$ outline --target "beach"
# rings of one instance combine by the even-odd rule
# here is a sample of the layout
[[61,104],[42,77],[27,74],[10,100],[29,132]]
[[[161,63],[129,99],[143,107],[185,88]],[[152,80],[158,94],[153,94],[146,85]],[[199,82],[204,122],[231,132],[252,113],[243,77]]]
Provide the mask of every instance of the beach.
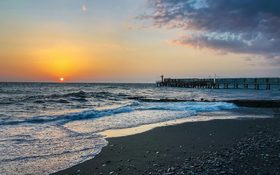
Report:
[[[0,174],[14,175],[23,174],[35,175],[39,174],[46,175],[54,173],[61,174],[168,174],[192,173],[197,174],[236,173],[245,170],[252,172],[264,172],[268,171],[272,174],[279,171],[272,167],[278,167],[279,160],[278,156],[279,148],[278,123],[280,104],[280,91],[270,91],[210,89],[158,88],[153,84],[76,84],[2,83],[0,97],[0,150]],[[248,166],[258,168],[255,170],[239,167],[250,161]],[[256,152],[258,157],[247,157]],[[272,165],[262,164],[266,161]],[[248,159],[257,160],[254,163]],[[248,145],[244,148],[240,146]]]
[[[160,175],[164,174],[168,175],[175,174],[280,174],[280,127],[279,108],[274,108],[270,118],[256,118],[217,120],[194,122],[189,122],[176,125],[159,127],[146,132],[134,135],[107,139],[109,145],[102,149],[101,153],[94,158],[85,162],[54,174],[54,175],[71,174],[82,174],[86,175],[93,174],[127,174],[131,175],[150,174]],[[249,108],[253,111],[258,111],[253,109],[255,108]],[[263,111],[259,107],[258,110]]]
[[135,0],[28,0],[22,1],[0,0],[0,175],[183,175],[248,174],[253,175],[280,174],[280,0]]

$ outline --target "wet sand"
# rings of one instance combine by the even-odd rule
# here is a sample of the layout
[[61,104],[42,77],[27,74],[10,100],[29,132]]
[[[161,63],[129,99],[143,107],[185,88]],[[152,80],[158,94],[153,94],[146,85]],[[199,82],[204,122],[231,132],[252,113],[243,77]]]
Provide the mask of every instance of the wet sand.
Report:
[[164,174],[168,175],[175,174],[280,174],[280,120],[277,108],[274,118],[258,119],[240,119],[216,120],[201,122],[193,122],[156,128],[146,132],[130,136],[113,138],[107,139],[110,144],[101,151],[95,158],[70,168],[54,174],[56,175],[69,174],[91,175],[112,174],[136,175],[147,174],[156,174],[160,175]]

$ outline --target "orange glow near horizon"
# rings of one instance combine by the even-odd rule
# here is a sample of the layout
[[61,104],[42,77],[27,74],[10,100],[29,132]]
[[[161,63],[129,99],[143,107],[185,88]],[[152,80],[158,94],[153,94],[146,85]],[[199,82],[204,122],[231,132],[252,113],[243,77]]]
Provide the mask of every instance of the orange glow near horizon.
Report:
[[[224,52],[223,49],[199,48],[195,44],[182,47],[182,43],[173,40],[189,34],[179,28],[160,27],[150,26],[151,21],[134,19],[145,11],[147,5],[145,1],[115,1],[111,0],[105,1],[82,1],[77,0],[73,1],[43,1],[29,0],[31,1],[0,1],[0,24],[1,28],[0,35],[0,81],[60,82],[61,77],[66,82],[155,82],[163,74],[167,77],[199,77],[206,78],[216,74],[220,77],[259,77],[267,76],[278,77],[280,73],[278,64],[268,64],[267,60],[256,55],[249,55],[244,53]],[[84,4],[86,8],[82,9]]]
[[47,75],[51,75],[53,77],[58,77],[61,82],[65,80],[65,77],[69,77],[80,76],[81,72],[88,69],[88,62],[86,57],[84,53],[76,46],[63,46],[65,47],[59,46],[61,47],[56,47],[37,51],[34,55],[35,65],[40,72]]

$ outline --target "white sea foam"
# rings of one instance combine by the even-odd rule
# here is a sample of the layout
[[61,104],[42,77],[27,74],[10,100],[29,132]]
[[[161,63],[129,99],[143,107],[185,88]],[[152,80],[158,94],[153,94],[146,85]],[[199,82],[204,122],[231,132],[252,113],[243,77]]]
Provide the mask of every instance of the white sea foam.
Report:
[[134,127],[146,124],[156,123],[184,118],[197,115],[198,112],[214,111],[237,108],[231,103],[213,102],[209,103],[201,102],[156,103],[145,103],[133,102],[122,106],[117,106],[114,108],[93,109],[74,113],[60,115],[48,116],[34,117],[23,120],[3,123],[0,129],[0,163],[0,174],[23,174],[27,173],[40,174],[47,174],[70,166],[81,162],[93,157],[100,152],[107,143],[104,138],[97,134],[98,132],[112,129],[127,128]]
[[93,157],[100,152],[103,147],[107,145],[107,141],[97,132],[113,129],[126,128],[167,121],[173,121],[179,119],[190,119],[194,121],[208,120],[214,118],[225,118],[224,115],[201,117],[200,114],[204,112],[208,113],[234,109],[238,107],[230,103],[216,102],[177,102],[173,103],[163,102],[158,103],[138,102],[127,97],[142,96],[155,99],[162,98],[195,99],[198,100],[201,98],[208,99],[248,99],[252,96],[262,99],[276,99],[280,97],[280,92],[246,91],[204,90],[200,89],[194,90],[175,88],[156,88],[152,85],[123,85],[65,84],[61,85],[55,84],[0,84],[0,174],[48,174],[68,167],[84,161]]
[[[109,115],[99,118],[90,119],[86,120],[82,120],[70,122],[64,125],[67,128],[73,131],[81,133],[94,132],[98,132],[111,129],[115,129],[135,127],[141,125],[147,124],[156,123],[184,118],[197,115],[198,112],[216,111],[233,109],[237,108],[234,104],[221,102],[208,102],[210,103],[202,102],[179,102],[175,103],[142,103],[141,105],[131,106],[129,107],[130,111],[124,110],[124,112],[113,115]],[[114,110],[110,111],[113,112]]]

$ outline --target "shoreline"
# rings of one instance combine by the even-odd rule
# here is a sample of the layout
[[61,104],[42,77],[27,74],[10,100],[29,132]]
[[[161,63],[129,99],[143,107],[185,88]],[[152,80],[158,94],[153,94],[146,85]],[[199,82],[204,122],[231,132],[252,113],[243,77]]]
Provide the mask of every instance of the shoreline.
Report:
[[205,122],[213,120],[221,120],[238,119],[236,120],[243,119],[248,119],[267,118],[271,118],[273,114],[275,116],[276,116],[275,112],[271,109],[263,108],[257,108],[259,109],[252,108],[240,107],[240,108],[232,110],[227,110],[211,112],[201,112],[197,115],[192,116],[184,118],[180,118],[175,120],[163,121],[164,122],[146,124],[138,126],[128,128],[112,129],[104,131],[99,132],[98,134],[100,134],[105,137],[104,138],[108,139],[109,138],[124,137],[144,133],[142,132],[147,132],[154,129],[159,127],[174,126],[179,125],[184,123],[195,122]]
[[181,102],[221,102],[232,103],[239,107],[243,107],[260,108],[280,108],[280,100],[252,100],[238,99],[228,100],[204,99],[196,100],[194,99],[188,100],[173,98],[166,98],[156,99],[141,97],[137,97],[131,97],[127,99],[137,100],[143,102],[174,102],[172,103]]
[[[280,118],[276,117],[280,114],[274,114],[275,118],[255,118],[233,119],[217,120],[193,122],[177,123],[174,125],[164,125],[139,133],[135,133],[129,136],[119,137],[120,136],[105,138],[110,143],[102,149],[101,153],[94,158],[77,165],[61,171],[54,173],[54,175],[67,174],[82,174],[86,175],[91,174],[172,174],[179,174],[179,172],[194,172],[199,174],[204,173],[210,174],[222,171],[233,174],[238,166],[239,173],[246,174],[248,167],[240,168],[237,163],[231,162],[232,166],[226,167],[219,167],[212,171],[211,167],[218,162],[213,160],[205,170],[204,162],[202,167],[198,162],[208,156],[220,159],[218,155],[212,155],[213,151],[216,154],[224,154],[224,150],[229,150],[233,147],[236,147],[236,143],[241,143],[249,139],[259,135],[262,137],[264,133],[275,135],[279,134],[279,142],[274,143],[280,145],[280,130],[278,127],[280,123]],[[265,167],[263,171],[272,173],[279,172],[280,163],[280,158],[275,152],[276,164],[274,159],[262,161],[263,163],[272,162],[273,166],[268,171]],[[249,166],[260,169],[251,164],[257,158],[253,158],[245,161],[242,164],[247,162]],[[252,154],[259,151],[255,149],[252,149]],[[258,171],[249,168],[251,173]],[[237,151],[239,158],[242,151]],[[266,150],[269,147],[262,147]],[[205,159],[206,163],[210,158]],[[195,167],[200,165],[200,168]],[[280,150],[274,150],[279,152]]]

